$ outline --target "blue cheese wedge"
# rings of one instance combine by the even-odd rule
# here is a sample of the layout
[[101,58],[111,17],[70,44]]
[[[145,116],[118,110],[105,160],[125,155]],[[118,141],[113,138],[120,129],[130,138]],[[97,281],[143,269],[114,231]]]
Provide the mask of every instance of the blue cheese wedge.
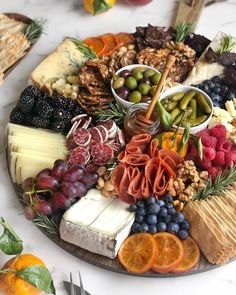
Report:
[[117,255],[117,253],[121,245],[130,233],[131,227],[134,221],[134,213],[128,211],[129,205],[117,199],[106,198],[102,196],[99,190],[95,189],[90,189],[86,196],[82,198],[64,213],[60,226],[60,233],[61,239],[94,253],[99,254],[114,259]]

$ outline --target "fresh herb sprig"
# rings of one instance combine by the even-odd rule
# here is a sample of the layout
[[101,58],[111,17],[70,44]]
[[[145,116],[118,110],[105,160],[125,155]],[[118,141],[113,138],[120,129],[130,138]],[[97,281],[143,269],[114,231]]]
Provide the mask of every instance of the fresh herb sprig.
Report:
[[175,42],[184,42],[186,37],[191,33],[193,32],[194,27],[193,23],[181,23],[177,25],[176,30]]
[[81,40],[73,38],[70,38],[74,43],[76,46],[84,56],[88,59],[96,59],[98,58],[95,52],[88,46],[84,44]]
[[218,52],[220,54],[227,52],[230,52],[235,44],[235,43],[231,35],[226,35],[223,39],[221,45],[221,47]]
[[58,226],[58,225],[54,219],[53,217],[49,217],[43,214],[39,213],[38,213],[36,218],[33,221],[38,227],[43,229],[47,232],[54,235],[57,235],[59,231]]
[[229,170],[225,171],[222,175],[221,173],[217,176],[215,181],[213,183],[212,179],[208,180],[206,184],[205,188],[200,191],[199,192],[194,198],[194,200],[203,200],[207,198],[207,197],[211,195],[218,194],[223,191],[226,187],[230,185],[234,182],[236,181],[236,166],[234,165],[232,165]]
[[31,42],[40,37],[40,36],[43,32],[45,24],[46,24],[47,20],[43,18],[39,18],[32,21],[26,28],[24,34],[29,41],[31,41]]
[[126,113],[122,108],[120,105],[114,103],[110,103],[109,106],[111,108],[104,110],[100,110],[97,114],[96,119],[99,121],[103,121],[111,119],[112,120],[119,126],[123,125],[124,117]]

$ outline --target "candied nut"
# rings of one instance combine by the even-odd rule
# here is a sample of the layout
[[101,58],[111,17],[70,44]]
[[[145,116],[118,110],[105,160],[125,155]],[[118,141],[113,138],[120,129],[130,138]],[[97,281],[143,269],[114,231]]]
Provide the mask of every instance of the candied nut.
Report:
[[102,188],[101,193],[104,197],[108,197],[108,198],[112,197],[112,196],[111,192],[107,191],[104,189],[103,190]]
[[128,50],[132,50],[135,49],[135,45],[134,44],[130,44],[127,46]]
[[207,181],[208,179],[208,175],[209,177],[208,171],[201,171],[199,175],[201,179]]
[[96,185],[96,187],[99,191],[100,190],[102,189],[103,188],[98,185]]
[[179,200],[175,200],[174,202],[173,200],[173,205],[176,206],[177,206],[181,203],[180,202]]
[[123,46],[119,49],[119,53],[123,53],[122,54],[128,51],[128,49],[124,46]]
[[98,180],[97,184],[99,185],[97,186],[101,186],[99,187],[104,188],[105,182],[103,178],[101,177],[99,177]]
[[182,211],[184,207],[184,203],[182,202],[180,202],[180,203],[176,208],[177,211],[180,212]]
[[105,190],[110,192],[114,190],[114,188],[113,184],[112,184],[110,179],[106,181],[104,185],[104,188]]
[[102,166],[98,168],[97,171],[98,175],[101,176],[105,175],[106,171],[106,167],[104,166]]

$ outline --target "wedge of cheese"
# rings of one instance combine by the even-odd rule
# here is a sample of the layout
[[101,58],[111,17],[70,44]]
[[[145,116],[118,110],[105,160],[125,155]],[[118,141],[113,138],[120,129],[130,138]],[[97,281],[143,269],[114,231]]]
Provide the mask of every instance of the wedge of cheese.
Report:
[[61,239],[78,246],[91,252],[95,253],[114,259],[117,255],[117,253],[121,245],[130,233],[131,227],[134,221],[134,213],[128,211],[128,205],[118,199],[104,198],[98,189],[90,189],[86,196],[82,198],[69,209],[64,214],[60,224],[60,233]]

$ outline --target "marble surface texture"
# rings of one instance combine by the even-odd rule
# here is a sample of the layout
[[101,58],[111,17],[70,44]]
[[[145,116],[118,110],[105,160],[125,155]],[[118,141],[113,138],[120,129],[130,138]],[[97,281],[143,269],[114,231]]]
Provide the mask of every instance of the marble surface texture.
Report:
[[[48,22],[46,32],[41,38],[30,53],[17,67],[0,87],[0,132],[1,136],[0,173],[0,213],[15,229],[24,242],[25,252],[32,253],[42,258],[52,272],[58,295],[66,294],[62,284],[62,279],[67,279],[70,271],[75,273],[81,270],[85,288],[93,295],[121,295],[178,294],[185,295],[226,294],[231,295],[236,294],[236,281],[235,277],[236,267],[236,261],[209,272],[186,277],[163,279],[137,278],[130,276],[126,276],[100,269],[84,262],[67,253],[49,240],[31,223],[25,220],[22,210],[10,182],[6,167],[4,145],[4,129],[8,119],[10,111],[22,90],[26,86],[28,77],[31,72],[47,54],[51,52],[62,40],[66,36],[71,36],[83,38],[89,35],[97,35],[105,32],[134,31],[135,26],[149,23],[162,26],[169,25],[171,20],[176,1],[172,0],[155,0],[150,4],[144,7],[130,7],[123,5],[121,0],[110,12],[94,17],[85,13],[80,0],[0,0],[0,12],[14,12],[21,13],[33,18],[40,17],[47,18]],[[235,35],[236,15],[236,0],[229,0],[225,2],[212,5],[204,9],[196,31],[212,39],[218,30]],[[0,265],[8,258],[0,253]]]

